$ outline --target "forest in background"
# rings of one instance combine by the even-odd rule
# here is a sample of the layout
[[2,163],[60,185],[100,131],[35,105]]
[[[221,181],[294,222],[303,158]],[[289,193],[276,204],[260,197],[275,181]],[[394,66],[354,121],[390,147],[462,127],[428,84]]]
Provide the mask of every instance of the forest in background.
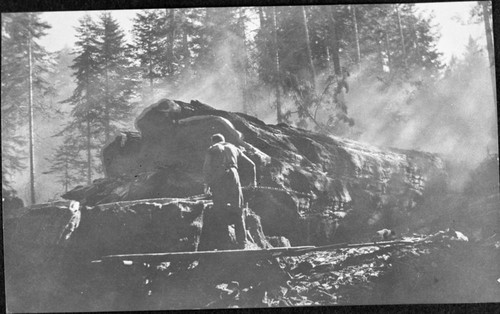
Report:
[[390,4],[311,6],[163,9],[138,11],[133,21],[132,42],[127,42],[122,29],[109,10],[96,19],[86,16],[79,21],[77,44],[52,54],[37,43],[50,27],[37,13],[2,13],[2,186],[4,191],[17,190],[20,197],[29,203],[41,202],[56,198],[69,189],[103,176],[99,157],[100,149],[122,130],[132,129],[134,120],[143,109],[161,98],[185,100],[198,99],[220,109],[249,113],[269,123],[285,123],[331,135],[345,137],[375,145],[436,152],[454,160],[464,170],[472,168],[488,155],[498,152],[495,98],[491,74],[494,70],[491,25],[491,2],[478,2],[471,12],[471,23],[484,23],[488,47],[483,47],[471,37],[464,55],[454,57],[448,65],[443,65],[436,47],[439,32],[432,18],[419,15],[414,4]]

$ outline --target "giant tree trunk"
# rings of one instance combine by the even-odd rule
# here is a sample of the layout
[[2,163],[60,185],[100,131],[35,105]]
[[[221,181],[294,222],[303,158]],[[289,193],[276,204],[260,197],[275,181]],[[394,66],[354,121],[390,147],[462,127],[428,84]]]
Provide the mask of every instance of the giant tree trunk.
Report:
[[302,19],[302,23],[304,28],[305,40],[306,47],[309,66],[311,73],[311,81],[313,88],[314,92],[316,89],[316,73],[313,60],[311,48],[310,43],[310,39],[308,27],[307,22],[306,10],[304,6],[301,7]]
[[175,21],[175,9],[168,9],[167,12],[169,11],[170,13],[167,20],[168,22],[167,31],[168,29],[167,37],[168,35],[167,50],[168,74],[171,78],[172,77],[174,73],[174,69],[172,65],[175,59],[174,52],[175,30],[176,30]]
[[148,49],[147,47],[148,53],[148,66],[149,76],[149,80],[150,94],[151,92],[150,98],[153,103],[155,101],[154,88],[153,68],[152,55],[151,47],[151,43],[152,42],[148,41]]
[[111,134],[110,125],[110,107],[111,105],[109,100],[110,96],[109,79],[109,71],[108,66],[106,63],[105,76],[105,98],[104,119],[104,124],[105,130],[104,128],[105,136],[105,143],[109,143],[110,138]]
[[[437,155],[423,152],[377,147],[337,137],[325,135],[285,125],[269,125],[251,116],[218,110],[197,101],[189,103],[164,99],[144,110],[136,121],[137,132],[124,132],[103,149],[102,155],[106,178],[97,180],[88,186],[76,188],[63,197],[83,202],[79,208],[77,202],[63,202],[31,206],[5,224],[5,263],[10,275],[7,296],[26,295],[30,302],[19,299],[15,300],[22,313],[37,310],[23,307],[36,304],[30,301],[40,296],[45,311],[65,309],[63,302],[66,306],[83,305],[111,305],[116,296],[111,294],[118,285],[124,287],[121,301],[127,301],[136,307],[139,299],[152,302],[144,283],[144,276],[130,277],[131,270],[166,268],[163,279],[169,280],[170,265],[114,264],[116,272],[107,276],[103,263],[90,263],[104,255],[193,251],[199,248],[204,227],[212,228],[217,222],[206,223],[211,209],[211,201],[200,195],[203,191],[202,164],[213,133],[222,133],[227,141],[240,147],[256,163],[258,188],[246,188],[249,182],[248,169],[239,166],[245,200],[256,215],[245,216],[251,238],[258,247],[266,247],[267,236],[287,237],[294,246],[308,244],[320,245],[335,242],[357,242],[381,228],[394,228],[399,233],[409,230],[415,233],[443,214],[440,200],[447,194],[445,164]],[[146,288],[146,293],[128,293],[133,286]],[[231,228],[223,225],[225,239],[231,238]],[[129,285],[119,280],[136,280]],[[106,283],[111,278],[121,284]],[[46,302],[55,299],[63,303]],[[491,210],[489,221],[495,212]]]
[[30,193],[31,203],[34,204],[36,203],[35,187],[35,180],[34,157],[34,126],[33,103],[33,74],[32,53],[31,16],[29,13],[28,37],[28,69],[29,67],[28,87],[29,99],[28,97],[29,120],[29,152],[30,174]]
[[339,52],[339,40],[337,32],[337,21],[335,11],[333,7],[330,7],[329,15],[330,25],[330,38],[331,38],[330,42],[331,50],[330,48],[333,63],[334,67],[334,71],[337,76],[341,75],[340,59]]
[[92,183],[92,164],[91,145],[91,133],[90,118],[87,118],[87,132],[86,136],[87,140],[87,183],[90,184]]
[[[413,208],[419,204],[422,196],[432,185],[435,180],[439,181],[444,170],[442,163],[436,156],[424,153],[377,148],[367,145],[311,132],[283,125],[267,125],[261,121],[245,115],[216,110],[198,102],[185,103],[178,101],[162,100],[145,110],[135,123],[140,133],[128,132],[122,134],[102,151],[103,163],[107,179],[97,181],[91,186],[78,188],[68,193],[63,197],[86,202],[88,206],[124,200],[148,199],[158,197],[187,197],[203,193],[202,163],[213,133],[222,133],[228,141],[245,149],[247,155],[256,163],[258,184],[272,189],[244,189],[245,198],[251,209],[261,216],[264,233],[274,236],[285,236],[295,245],[314,242],[319,243],[350,238],[361,230],[368,232],[372,229],[400,225]],[[248,169],[239,167],[243,187],[248,184]],[[337,223],[343,226],[343,231],[335,232]],[[396,201],[406,206],[400,207],[395,206]]]
[[283,122],[281,106],[280,84],[281,82],[280,65],[279,50],[277,32],[277,20],[276,7],[273,7],[272,16],[273,14],[273,41],[275,72],[275,78],[274,78],[276,98],[277,122],[279,123]]
[[348,6],[351,8],[352,12],[352,16],[354,27],[355,35],[356,49],[357,55],[356,53],[357,61],[358,67],[361,61],[361,56],[359,39],[358,26],[356,15],[356,7],[354,6]]
[[249,111],[247,91],[248,87],[248,54],[246,42],[246,32],[244,20],[244,12],[243,8],[239,8],[239,13],[240,15],[238,20],[239,34],[238,34],[241,38],[241,43],[243,51],[242,62],[241,66],[243,67],[242,72],[242,76],[240,80],[241,81],[242,101],[242,111],[247,114]]
[[[421,60],[419,43],[417,31],[415,27],[415,22],[414,24],[415,19],[412,20],[414,21],[409,21],[411,22],[406,25],[408,25],[410,29],[410,33],[412,36],[412,43],[413,51],[415,55],[413,58],[416,60]],[[414,10],[412,9],[411,8],[410,14],[416,14]]]
[[386,30],[384,31],[385,35],[385,48],[387,59],[388,72],[391,72],[392,70],[392,61],[389,37],[388,31]]
[[186,29],[184,28],[182,31],[182,40],[183,62],[184,64],[188,69],[190,65],[190,52],[188,42],[188,34]]
[[493,42],[492,40],[493,36],[490,24],[490,16],[488,8],[488,2],[484,1],[481,1],[483,12],[483,17],[485,28],[486,35],[487,49],[489,60],[489,64],[491,77],[491,81],[493,90],[493,95],[496,104],[496,88],[495,65]]
[[398,26],[400,35],[402,52],[402,57],[404,61],[405,71],[409,70],[408,69],[407,58],[405,43],[403,31],[400,14],[399,9],[399,5],[397,4],[395,4],[395,9],[397,14],[398,22]]

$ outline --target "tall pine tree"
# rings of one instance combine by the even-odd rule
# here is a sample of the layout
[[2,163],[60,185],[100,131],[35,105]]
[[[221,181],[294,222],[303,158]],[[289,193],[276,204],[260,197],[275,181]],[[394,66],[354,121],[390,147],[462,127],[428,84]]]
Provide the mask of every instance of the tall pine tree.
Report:
[[103,144],[110,142],[113,134],[120,125],[129,119],[132,108],[132,99],[135,95],[138,83],[130,52],[123,39],[124,35],[118,24],[109,13],[103,13],[96,24],[88,15],[80,20],[80,25],[77,29],[76,56],[71,67],[76,81],[76,87],[71,97],[64,101],[72,105],[72,121],[58,134],[67,137],[81,137],[82,141],[73,142],[74,148],[81,151],[85,151],[86,160],[85,165],[87,176],[87,183],[91,184],[94,173],[100,173],[99,150]]
[[10,177],[16,172],[24,168],[23,160],[26,156],[24,152],[25,143],[22,127],[29,125],[28,139],[29,143],[30,177],[30,195],[32,204],[36,201],[34,159],[34,120],[33,115],[44,110],[44,95],[54,90],[46,77],[52,69],[52,56],[36,41],[45,35],[46,30],[51,26],[41,20],[39,13],[13,13],[2,15],[2,63],[1,76],[2,80],[1,95],[2,131],[2,186],[11,189]]
[[97,25],[93,22],[90,16],[87,15],[80,19],[80,24],[77,30],[77,39],[74,52],[76,56],[71,66],[76,83],[76,87],[71,97],[64,101],[70,104],[73,108],[71,112],[72,120],[59,135],[67,137],[73,137],[75,136],[85,138],[84,147],[78,147],[86,152],[86,163],[87,183],[91,184],[96,162],[94,157],[95,153],[95,146],[94,142],[97,136],[102,134],[102,130],[98,128],[97,120],[102,111],[99,105],[101,91],[99,74],[101,70],[98,56],[99,52],[97,39],[98,33]]
[[116,130],[117,124],[128,119],[131,113],[132,105],[132,98],[136,94],[138,83],[135,77],[135,69],[130,58],[130,52],[125,45],[124,34],[116,20],[112,18],[111,13],[105,13],[100,16],[97,41],[97,61],[99,65],[100,78],[102,88],[100,100],[102,104],[102,115],[97,116],[97,121],[102,124],[104,132],[104,139],[105,143],[109,143],[112,135]]
[[158,79],[165,77],[166,71],[166,42],[165,38],[166,34],[164,16],[160,10],[144,10],[138,13],[134,19],[133,33],[134,37],[133,49],[135,58],[139,61],[142,77],[148,81],[149,85],[149,93],[151,94],[146,101],[154,101],[155,83]]
[[86,182],[86,168],[87,162],[82,152],[84,152],[85,140],[76,133],[71,136],[66,136],[62,145],[60,145],[48,160],[51,164],[49,170],[44,172],[44,174],[55,174],[58,181],[62,186],[64,193],[68,192],[70,188]]

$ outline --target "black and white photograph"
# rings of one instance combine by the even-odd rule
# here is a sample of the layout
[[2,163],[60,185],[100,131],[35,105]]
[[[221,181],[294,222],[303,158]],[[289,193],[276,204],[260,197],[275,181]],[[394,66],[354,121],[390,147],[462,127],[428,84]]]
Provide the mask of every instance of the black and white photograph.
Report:
[[177,5],[165,1],[139,8],[137,1],[109,7],[114,2],[76,7],[55,3],[42,9],[1,5],[1,135],[4,296],[6,313],[30,313],[248,309],[276,308],[331,311],[348,306],[365,306],[500,303],[500,208],[498,115],[495,59],[499,5],[491,1],[419,2],[345,1],[333,2]]

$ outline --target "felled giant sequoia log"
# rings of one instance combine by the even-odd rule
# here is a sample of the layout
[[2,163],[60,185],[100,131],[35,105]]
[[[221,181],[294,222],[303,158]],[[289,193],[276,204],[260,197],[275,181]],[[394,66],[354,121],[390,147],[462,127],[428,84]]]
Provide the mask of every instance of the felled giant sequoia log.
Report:
[[[119,289],[135,291],[127,285],[113,280],[131,280],[135,286],[140,286],[142,278],[135,281],[129,268],[121,276],[111,272],[120,268],[122,263],[105,267],[97,266],[90,262],[107,255],[120,254],[171,252],[222,249],[236,249],[234,234],[229,227],[218,224],[210,209],[213,203],[209,200],[202,200],[165,198],[161,199],[111,203],[93,206],[81,206],[77,201],[64,201],[30,206],[19,216],[8,218],[4,221],[4,249],[6,280],[6,298],[9,310],[13,312],[43,312],[113,310],[122,309],[124,300],[136,300],[131,298],[143,298],[140,293],[130,296]],[[249,236],[246,245],[248,249],[269,248],[273,246],[286,246],[286,239],[265,237],[259,219],[251,210],[246,210],[246,223]],[[231,260],[218,263],[222,267],[224,262],[232,264]]]
[[[446,176],[443,163],[437,156],[422,152],[378,148],[333,136],[328,136],[292,127],[285,124],[269,125],[249,115],[221,111],[196,101],[185,103],[180,101],[162,100],[143,111],[136,121],[137,132],[124,132],[103,149],[102,156],[106,178],[97,180],[90,186],[76,188],[63,196],[68,199],[77,200],[88,206],[112,202],[167,197],[186,197],[203,193],[202,166],[205,152],[209,145],[211,134],[222,133],[228,141],[244,149],[257,166],[258,186],[287,190],[281,191],[261,188],[253,190],[245,190],[245,197],[250,206],[261,218],[265,235],[286,236],[295,245],[347,240],[379,228],[407,228],[407,218],[411,211],[417,211],[428,190],[444,187]],[[243,185],[247,183],[246,169],[240,169]],[[303,194],[310,194],[311,198],[305,198]]]

